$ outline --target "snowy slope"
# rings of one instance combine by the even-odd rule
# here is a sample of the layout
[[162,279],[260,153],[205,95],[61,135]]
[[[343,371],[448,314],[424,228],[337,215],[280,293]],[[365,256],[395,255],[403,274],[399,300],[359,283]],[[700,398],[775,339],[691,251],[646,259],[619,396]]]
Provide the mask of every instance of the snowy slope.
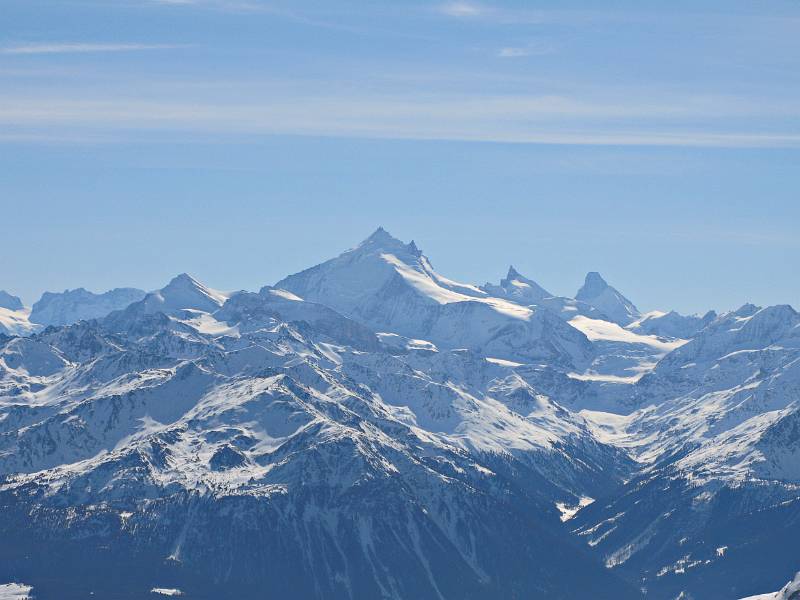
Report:
[[544,299],[554,296],[534,281],[523,276],[511,265],[505,278],[500,280],[500,285],[494,285],[487,282],[481,289],[490,295],[508,299],[523,305],[538,304]]
[[712,310],[702,316],[696,315],[682,315],[674,311],[667,312],[653,311],[643,315],[637,320],[630,324],[626,328],[640,334],[683,339],[687,339],[692,337],[705,327],[716,319],[718,315]]
[[606,282],[598,272],[589,272],[586,276],[584,284],[577,292],[575,299],[588,304],[596,308],[617,324],[624,326],[629,325],[642,316],[634,304]]
[[0,334],[11,335],[29,335],[41,327],[30,322],[30,309],[25,307],[19,298],[10,294],[4,290],[0,290]]
[[58,293],[45,292],[40,299],[33,306],[30,315],[30,321],[44,326],[72,324],[78,321],[103,317],[112,312],[123,308],[134,302],[141,300],[146,295],[143,291],[131,288],[117,288],[101,294],[97,294],[87,291],[83,287]]
[[24,584],[14,583],[0,585],[0,600],[28,600],[32,598],[31,594],[32,587]]
[[585,337],[548,311],[524,306],[502,298],[493,297],[477,287],[452,281],[435,272],[429,261],[413,243],[404,244],[379,228],[359,246],[333,259],[280,281],[275,287],[287,290],[305,299],[325,304],[379,331],[393,332],[410,338],[427,340],[443,348],[469,348],[494,357],[525,362],[547,360],[570,367],[586,365],[593,350]]
[[717,318],[696,336],[667,355],[633,387],[634,403],[643,407],[620,420],[584,413],[593,422],[597,438],[625,448],[642,463],[641,473],[626,485],[626,492],[604,505],[593,505],[577,514],[575,525],[579,535],[604,556],[607,566],[642,576],[668,598],[686,591],[701,597],[738,597],[757,579],[747,565],[757,560],[759,577],[766,584],[795,565],[782,559],[800,534],[800,526],[795,525],[800,503],[800,315],[788,306],[760,308],[749,305]]
[[143,300],[145,312],[151,313],[158,312],[169,314],[183,310],[196,310],[206,312],[213,312],[222,306],[229,296],[229,294],[212,289],[202,284],[186,273],[182,273],[174,278],[163,288],[147,295]]
[[[363,325],[327,307],[273,287],[208,303],[208,287],[183,277],[151,296],[103,319],[50,330],[31,338],[4,340],[0,357],[0,511],[0,553],[43,535],[50,540],[31,554],[0,563],[0,578],[23,569],[40,591],[77,542],[81,549],[76,568],[59,571],[59,598],[101,594],[112,576],[132,598],[162,586],[165,578],[189,596],[210,590],[247,596],[259,591],[323,598],[400,597],[504,597],[518,592],[578,598],[597,588],[609,599],[635,597],[634,592],[566,538],[556,505],[574,505],[584,496],[611,493],[628,473],[630,463],[621,451],[596,441],[587,423],[535,389],[513,363],[466,351],[396,350]],[[280,567],[281,581],[261,574]],[[580,570],[577,578],[564,565]],[[212,321],[225,330],[208,329]]]
[[30,322],[30,309],[24,308],[17,310],[12,310],[5,308],[0,308],[0,334],[26,336],[42,328],[41,326]]
[[[592,273],[576,299],[555,297],[512,269],[499,286],[462,284],[438,274],[414,243],[404,244],[381,229],[351,251],[255,292],[222,293],[183,273],[151,294],[100,302],[89,292],[57,294],[39,312],[70,325],[25,329],[26,336],[0,338],[0,581],[25,580],[41,598],[146,597],[178,589],[187,597],[420,598],[741,598],[782,586],[800,567],[795,548],[800,535],[800,316],[791,306],[745,307],[724,315],[683,316],[673,312],[641,313],[623,296]],[[6,321],[21,311],[4,308]]]

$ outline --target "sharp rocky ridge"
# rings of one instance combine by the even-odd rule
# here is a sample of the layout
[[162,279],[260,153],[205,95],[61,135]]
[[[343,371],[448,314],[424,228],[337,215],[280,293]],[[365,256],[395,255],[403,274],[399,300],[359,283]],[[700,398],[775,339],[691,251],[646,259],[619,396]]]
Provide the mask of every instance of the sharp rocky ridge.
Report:
[[144,597],[154,589],[174,590],[193,598],[282,597],[309,598],[741,598],[783,586],[800,568],[795,550],[800,521],[800,316],[791,306],[745,307],[725,314],[681,315],[673,311],[643,313],[598,273],[590,273],[574,299],[554,295],[512,267],[498,284],[471,285],[442,276],[415,243],[402,243],[381,227],[364,242],[336,257],[256,291],[220,292],[183,273],[150,294],[130,287],[97,294],[81,289],[45,295],[30,310],[9,293],[0,294],[0,581],[25,582],[39,598]]

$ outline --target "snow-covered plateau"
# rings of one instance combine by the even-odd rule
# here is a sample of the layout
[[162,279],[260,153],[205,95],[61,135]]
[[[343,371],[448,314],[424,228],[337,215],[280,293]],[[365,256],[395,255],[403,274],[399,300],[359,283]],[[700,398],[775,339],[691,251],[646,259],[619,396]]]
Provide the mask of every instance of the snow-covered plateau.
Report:
[[29,309],[10,292],[0,292],[0,583],[0,596],[44,599],[182,597],[188,598],[433,599],[555,598],[732,600],[738,598],[796,598],[800,548],[800,315],[788,304],[690,316],[670,311],[645,312],[592,271],[574,298],[556,296],[512,267],[498,284],[471,285],[443,277],[413,242],[405,244],[381,228],[354,249],[257,291],[220,292],[183,273],[150,294],[129,287],[98,294],[79,289],[44,296]]

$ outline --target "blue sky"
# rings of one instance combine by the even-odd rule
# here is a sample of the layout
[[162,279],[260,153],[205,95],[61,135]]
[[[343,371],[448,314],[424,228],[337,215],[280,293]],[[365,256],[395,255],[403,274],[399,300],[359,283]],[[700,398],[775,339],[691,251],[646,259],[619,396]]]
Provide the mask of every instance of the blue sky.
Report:
[[0,285],[31,303],[44,291],[83,286],[97,291],[128,284],[152,290],[183,270],[220,289],[257,288],[353,246],[379,225],[423,248],[441,273],[477,283],[501,278],[509,263],[557,294],[574,294],[587,270],[599,270],[643,309],[674,308],[685,312],[732,308],[746,301],[800,305],[800,197],[800,5],[797,1],[727,2],[381,2],[237,0],[4,0],[0,25],[0,203],[5,259],[0,266]]

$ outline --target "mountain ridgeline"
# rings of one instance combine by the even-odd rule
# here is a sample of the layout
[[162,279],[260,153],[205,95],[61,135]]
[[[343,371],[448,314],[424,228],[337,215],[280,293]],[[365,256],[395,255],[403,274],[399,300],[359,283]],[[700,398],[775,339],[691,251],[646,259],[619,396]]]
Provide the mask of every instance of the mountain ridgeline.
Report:
[[183,273],[152,293],[125,287],[101,295],[79,289],[46,295],[29,310],[9,292],[0,292],[0,583],[32,586],[35,599],[143,598],[159,592],[191,598],[406,599],[738,599],[776,589],[789,596],[800,561],[800,317],[791,306],[748,306],[726,313],[642,312],[598,273],[590,273],[574,298],[556,296],[512,267],[497,284],[471,285],[443,277],[414,242],[405,244],[381,228],[354,249],[257,291],[220,292]]

